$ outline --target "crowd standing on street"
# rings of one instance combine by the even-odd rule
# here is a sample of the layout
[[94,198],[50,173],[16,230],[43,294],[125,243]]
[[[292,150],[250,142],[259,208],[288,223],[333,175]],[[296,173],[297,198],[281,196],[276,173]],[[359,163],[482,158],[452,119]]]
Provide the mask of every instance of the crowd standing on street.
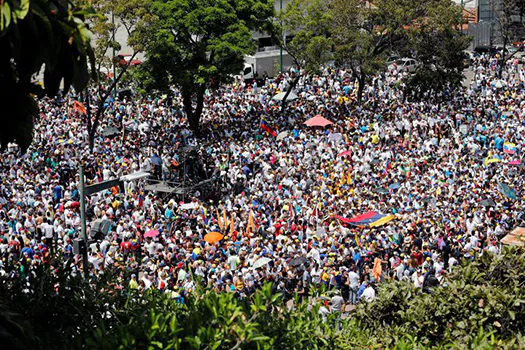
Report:
[[[392,70],[380,73],[364,89],[362,101],[357,98],[358,85],[347,71],[328,68],[320,75],[302,75],[294,91],[298,98],[288,101],[283,114],[281,102],[274,99],[300,71],[291,70],[256,87],[241,81],[215,91],[206,91],[201,136],[190,131],[177,90],[172,97],[109,100],[93,150],[89,149],[85,115],[72,107],[75,95],[39,100],[41,113],[35,125],[34,141],[25,154],[13,143],[0,156],[0,274],[12,273],[14,278],[26,278],[36,264],[61,264],[71,260],[78,274],[83,269],[81,257],[74,251],[74,240],[81,236],[79,166],[84,165],[89,185],[139,171],[151,172],[158,180],[171,180],[180,170],[181,153],[186,146],[196,147],[206,173],[212,174],[218,183],[217,194],[211,200],[198,190],[179,198],[145,190],[146,180],[126,182],[123,192],[116,187],[87,197],[88,232],[96,220],[112,222],[108,232],[88,241],[89,273],[96,276],[111,268],[122,272],[116,283],[126,290],[160,289],[180,298],[194,291],[198,283],[245,299],[267,281],[288,300],[296,296],[307,301],[312,292],[322,288],[335,291],[329,302],[333,312],[344,310],[344,305],[371,301],[377,296],[377,285],[389,279],[404,280],[427,293],[446,281],[448,273],[463,259],[475,259],[484,254],[499,254],[502,235],[522,222],[523,206],[522,149],[525,144],[525,70],[518,65],[510,67],[498,78],[497,61],[482,57],[473,63],[474,79],[464,88],[436,93],[424,101],[412,101],[404,95],[400,79],[406,72]],[[370,211],[395,215],[395,219],[380,226],[356,225],[343,221]],[[309,127],[303,123],[318,114],[334,123],[325,127]],[[218,231],[224,238],[209,244],[203,236]],[[99,132],[111,126],[121,131],[115,136],[105,137]],[[16,272],[6,269],[11,263],[17,266]]]

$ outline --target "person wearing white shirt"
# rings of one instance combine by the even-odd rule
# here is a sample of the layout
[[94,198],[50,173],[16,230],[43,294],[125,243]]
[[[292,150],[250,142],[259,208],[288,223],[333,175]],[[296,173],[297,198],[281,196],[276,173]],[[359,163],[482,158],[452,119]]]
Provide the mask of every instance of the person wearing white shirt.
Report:
[[183,268],[181,268],[178,273],[177,280],[178,281],[184,281],[186,278],[187,273],[186,272]]
[[318,312],[319,314],[320,315],[321,315],[323,322],[326,322],[327,318],[327,315],[331,312],[324,306],[326,305],[322,304],[321,305]]
[[495,243],[494,243],[490,245],[487,250],[489,252],[496,255],[500,252],[498,247],[497,247]]
[[453,271],[452,270],[452,267],[458,263],[458,260],[451,256],[448,261],[449,268],[449,272]]
[[315,247],[313,247],[308,255],[309,256],[311,256],[314,261],[316,261],[317,264],[320,264],[320,254],[319,250]]
[[367,302],[369,302],[373,301],[376,297],[376,293],[372,285],[368,285],[361,296],[361,300],[363,300]]
[[403,279],[405,268],[405,263],[404,261],[400,263],[395,269],[397,279],[401,281]]
[[421,282],[420,274],[418,270],[416,270],[412,275],[412,277],[411,278],[413,283],[416,288],[421,288],[422,285]]
[[350,303],[354,305],[356,304],[357,300],[357,294],[359,289],[360,279],[360,278],[359,274],[355,271],[355,267],[352,267],[352,269],[348,274],[349,281],[350,295]]
[[313,268],[312,269],[310,275],[311,275],[312,281],[315,284],[321,283],[320,274],[321,276],[320,269],[319,269],[315,267]]

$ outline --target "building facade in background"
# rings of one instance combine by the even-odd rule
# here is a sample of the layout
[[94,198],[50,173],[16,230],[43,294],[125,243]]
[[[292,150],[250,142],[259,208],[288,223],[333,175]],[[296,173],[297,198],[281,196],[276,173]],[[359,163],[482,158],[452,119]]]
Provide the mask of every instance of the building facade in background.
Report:
[[[507,37],[507,46],[515,42],[523,42],[525,39],[525,2],[518,0],[477,0],[475,5],[477,10],[478,22],[470,22],[467,30],[468,34],[473,35],[473,41],[472,45],[474,48],[480,46],[500,46],[504,44],[504,38]],[[464,4],[466,10],[470,4]]]

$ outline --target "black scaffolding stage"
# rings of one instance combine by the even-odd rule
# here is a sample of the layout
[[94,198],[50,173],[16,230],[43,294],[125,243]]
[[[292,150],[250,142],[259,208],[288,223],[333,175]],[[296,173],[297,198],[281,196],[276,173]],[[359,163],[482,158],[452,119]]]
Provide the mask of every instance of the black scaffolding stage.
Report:
[[199,198],[205,200],[218,198],[220,194],[219,178],[215,176],[215,169],[206,165],[196,147],[187,146],[183,148],[179,154],[179,163],[173,164],[168,174],[164,174],[164,179],[160,176],[154,176],[147,179],[147,184],[144,189],[149,192],[154,192],[165,198],[174,198],[184,201],[186,198],[194,196],[198,191]]

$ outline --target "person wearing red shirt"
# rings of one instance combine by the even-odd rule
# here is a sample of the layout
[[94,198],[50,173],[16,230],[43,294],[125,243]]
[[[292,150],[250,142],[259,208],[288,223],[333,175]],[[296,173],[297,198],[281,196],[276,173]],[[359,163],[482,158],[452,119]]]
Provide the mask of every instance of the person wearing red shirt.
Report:
[[413,253],[413,255],[416,260],[418,265],[421,266],[423,262],[423,257],[424,257],[421,251],[418,250]]
[[275,236],[279,236],[281,232],[281,228],[284,226],[279,222],[281,221],[277,221],[275,225],[274,224],[275,230]]
[[126,254],[127,253],[131,250],[132,246],[131,242],[129,241],[123,241],[120,245],[122,252]]

